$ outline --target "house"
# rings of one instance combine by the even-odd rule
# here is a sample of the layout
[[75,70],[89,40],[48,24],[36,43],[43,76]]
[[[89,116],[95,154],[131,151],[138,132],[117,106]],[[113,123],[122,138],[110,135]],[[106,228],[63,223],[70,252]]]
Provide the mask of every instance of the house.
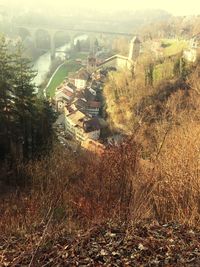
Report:
[[74,74],[70,73],[69,76],[69,81],[74,84],[77,89],[80,90],[84,89],[85,88],[90,77],[89,73],[83,68],[82,68]]
[[79,110],[94,117],[99,115],[99,111],[101,106],[101,102],[99,101],[88,101],[84,98],[79,98],[74,101],[74,104],[78,110]]
[[63,108],[71,101],[72,101],[75,95],[76,89],[76,87],[72,84],[68,82],[64,82],[61,86],[57,88],[55,93],[54,100],[56,108],[59,111],[63,111]]
[[83,95],[82,97],[76,98],[73,103],[76,107],[77,109],[85,113],[85,110],[87,106],[87,101],[84,97]]
[[78,110],[79,110],[92,116],[98,116],[99,114],[100,109],[102,104],[101,103],[97,98],[96,93],[96,91],[91,88],[88,89],[88,88],[83,91],[79,92],[79,93],[73,103],[74,103]]
[[100,135],[100,125],[97,120],[94,119],[89,116],[78,110],[72,111],[74,112],[69,113],[69,109],[68,111],[66,107],[64,108],[65,114],[65,129],[67,133],[74,137],[77,141],[81,142],[87,140],[87,139],[98,140]]
[[99,101],[89,101],[88,100],[86,109],[85,111],[89,114],[93,116],[98,116],[99,114],[99,113],[101,106],[101,102]]
[[190,47],[194,49],[196,49],[200,47],[200,33],[199,33],[195,35],[190,39]]
[[190,62],[195,62],[197,58],[197,57],[200,53],[200,33],[197,34],[191,38],[189,44],[189,48],[183,51],[183,58]]
[[72,92],[73,93],[77,92],[76,91],[76,89],[75,85],[69,82],[65,82],[67,83],[64,83],[63,87],[67,90]]
[[141,42],[137,36],[135,36],[130,42],[129,49],[129,53],[128,57],[123,56],[118,54],[111,57],[107,59],[103,62],[98,65],[98,68],[105,68],[112,67],[118,69],[116,70],[120,70],[126,68],[131,69],[135,62],[139,56],[141,51]]
[[74,103],[70,104],[67,104],[65,107],[64,111],[65,115],[69,115],[71,113],[76,111],[77,109]]
[[132,61],[128,59],[130,58],[123,56],[119,55],[115,55],[111,57],[105,60],[105,61],[98,65],[98,67],[105,68],[107,68],[112,67],[118,69],[116,70],[121,70],[125,68],[129,68],[132,62]]
[[56,108],[58,111],[62,111],[63,109],[67,104],[73,96],[73,93],[69,91],[65,90],[60,90],[56,92],[55,95],[54,99]]

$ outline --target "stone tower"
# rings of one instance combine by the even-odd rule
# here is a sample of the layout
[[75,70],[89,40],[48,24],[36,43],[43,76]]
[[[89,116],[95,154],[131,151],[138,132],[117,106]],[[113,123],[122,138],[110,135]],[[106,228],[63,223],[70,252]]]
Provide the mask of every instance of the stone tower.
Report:
[[131,41],[130,43],[129,50],[129,55],[128,59],[133,61],[136,60],[140,53],[141,42],[138,37],[135,36]]

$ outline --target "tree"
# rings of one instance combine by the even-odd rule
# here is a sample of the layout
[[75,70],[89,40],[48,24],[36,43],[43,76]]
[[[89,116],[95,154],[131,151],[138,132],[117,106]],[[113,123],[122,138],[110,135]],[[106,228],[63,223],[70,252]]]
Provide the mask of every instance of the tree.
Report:
[[186,81],[186,79],[189,73],[189,68],[188,70],[187,65],[185,60],[182,56],[182,55],[175,61],[174,66],[173,72],[175,76],[176,77],[182,79],[184,81]]
[[15,162],[15,160],[31,159],[36,154],[40,152],[43,148],[47,146],[49,137],[52,137],[52,124],[55,118],[54,114],[48,102],[42,99],[39,99],[35,92],[35,86],[33,82],[35,75],[29,60],[23,56],[21,44],[19,45],[15,52],[10,52],[5,38],[1,38],[0,41],[0,137],[0,147],[3,152],[0,156],[1,159],[10,158],[10,162]]
[[145,71],[145,85],[149,85],[152,86],[153,84],[153,78],[154,68],[154,64],[152,63],[150,63],[146,66]]
[[34,122],[35,126],[34,128],[33,145],[34,143],[33,152],[35,153],[42,152],[48,150],[50,146],[51,147],[53,140],[53,130],[52,125],[55,121],[57,117],[55,113],[52,109],[48,101],[40,98],[41,99],[37,98],[35,103],[36,107],[36,112],[34,118]]
[[106,110],[111,126],[120,130],[127,133],[131,133],[136,125],[140,119],[137,115],[137,106],[139,102],[145,95],[149,93],[148,87],[145,87],[139,76],[132,77],[132,72],[127,70],[125,71],[110,73],[110,74],[104,88],[104,95],[106,102]]
[[81,45],[80,40],[77,40],[75,48],[76,51],[79,52],[81,51]]
[[10,54],[8,50],[7,43],[4,37],[3,36],[0,40],[0,132],[2,143],[1,141],[1,146],[5,152],[5,153],[9,151],[11,147],[11,143],[12,135],[11,137],[12,125],[12,117],[14,105],[13,98],[13,90],[11,81],[12,79],[12,73],[11,75],[12,67],[12,59]]
[[23,153],[24,157],[30,158],[32,153],[32,141],[33,123],[35,112],[35,101],[36,97],[35,92],[35,86],[33,83],[33,79],[36,75],[34,71],[32,70],[30,61],[22,56],[22,49],[19,45],[18,50],[15,55],[14,53],[13,59],[14,57],[14,62],[13,67],[15,67],[15,71],[13,73],[13,80],[12,78],[15,105],[15,119],[16,129],[18,133],[18,137],[23,141]]

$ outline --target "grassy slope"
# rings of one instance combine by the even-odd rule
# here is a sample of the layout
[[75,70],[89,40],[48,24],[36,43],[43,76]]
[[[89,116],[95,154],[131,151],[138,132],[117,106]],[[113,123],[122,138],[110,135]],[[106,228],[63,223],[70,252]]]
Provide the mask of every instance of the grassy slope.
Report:
[[154,76],[154,81],[157,82],[161,81],[163,79],[168,79],[173,78],[173,65],[174,67],[173,63],[168,61],[169,62],[165,62],[162,64],[156,65],[155,70],[154,68],[153,78]]
[[164,55],[167,56],[171,56],[176,54],[182,51],[182,50],[187,48],[188,46],[188,42],[186,40],[170,39],[163,39],[162,42],[162,44],[167,45],[164,50]]
[[[163,39],[162,42],[163,45],[167,45],[166,46],[164,49],[164,56],[167,57],[175,55],[181,52],[182,50],[187,48],[188,47],[188,43],[186,40],[170,39]],[[168,79],[173,77],[173,63],[169,61],[168,61],[161,64],[157,65],[154,71],[154,81],[157,82],[158,82],[163,79]]]

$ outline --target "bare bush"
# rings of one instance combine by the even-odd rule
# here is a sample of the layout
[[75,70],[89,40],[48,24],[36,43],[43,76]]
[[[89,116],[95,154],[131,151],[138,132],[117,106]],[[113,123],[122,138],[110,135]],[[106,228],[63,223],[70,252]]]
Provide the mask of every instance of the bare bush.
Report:
[[0,228],[2,232],[34,231],[35,227],[46,225],[51,217],[50,227],[54,227],[55,231],[63,227],[69,231],[90,227],[94,224],[99,224],[107,220],[118,220],[128,222],[136,222],[148,218],[164,222],[171,220],[194,225],[200,221],[200,182],[199,171],[200,127],[198,123],[186,121],[183,125],[177,125],[173,127],[166,133],[161,123],[157,127],[157,134],[161,136],[157,139],[158,146],[144,157],[145,149],[153,143],[146,143],[146,148],[139,144],[139,135],[144,131],[140,131],[120,146],[107,149],[103,155],[99,158],[93,156],[89,157],[84,154],[77,156],[58,149],[51,156],[29,164],[24,167],[27,173],[32,180],[31,189],[25,192],[18,192],[4,199],[1,204],[1,213]]

